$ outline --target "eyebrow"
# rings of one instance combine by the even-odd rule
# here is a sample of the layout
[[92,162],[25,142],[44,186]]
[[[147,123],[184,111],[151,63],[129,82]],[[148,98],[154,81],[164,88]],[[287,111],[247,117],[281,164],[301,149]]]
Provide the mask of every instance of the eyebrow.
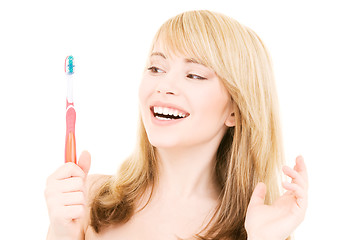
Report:
[[164,58],[164,59],[168,59],[167,58],[163,53],[159,52],[152,52],[151,57],[154,56],[160,56]]
[[[205,67],[207,67],[206,64],[203,63],[193,58],[186,58],[183,60],[187,63],[192,63],[201,65]],[[163,53],[159,52],[152,52],[151,57],[154,56],[159,56],[165,59],[167,59],[167,58]]]
[[193,58],[188,58],[184,60],[186,61],[184,62],[198,64],[208,68],[208,66],[205,66],[207,65]]

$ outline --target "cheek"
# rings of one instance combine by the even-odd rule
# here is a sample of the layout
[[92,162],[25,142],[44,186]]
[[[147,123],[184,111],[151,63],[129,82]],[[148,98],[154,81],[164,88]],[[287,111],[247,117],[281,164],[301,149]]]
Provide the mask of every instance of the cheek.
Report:
[[150,89],[151,89],[149,85],[148,84],[147,80],[143,79],[142,79],[140,84],[139,87],[139,98],[140,106],[142,106],[145,102],[145,101],[149,95]]
[[143,122],[146,128],[149,122],[150,116],[150,112],[148,104],[148,100],[152,94],[153,92],[152,90],[154,86],[151,85],[152,81],[148,81],[150,80],[148,79],[143,78],[139,86],[138,96],[139,98],[139,106],[140,112]]
[[218,89],[209,89],[201,95],[197,97],[197,103],[198,101],[197,107],[199,108],[198,111],[202,114],[198,116],[204,120],[205,120],[209,123],[217,124],[217,121],[220,125],[221,124],[225,121],[228,110],[229,99],[227,95]]

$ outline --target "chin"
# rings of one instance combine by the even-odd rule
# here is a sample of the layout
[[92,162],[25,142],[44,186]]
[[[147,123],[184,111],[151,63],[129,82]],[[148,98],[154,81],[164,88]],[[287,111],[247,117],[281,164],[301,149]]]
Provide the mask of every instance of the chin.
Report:
[[170,134],[163,134],[162,132],[156,133],[158,132],[151,133],[153,132],[149,133],[147,131],[147,136],[149,141],[151,145],[157,148],[166,148],[164,149],[178,148],[186,145],[185,143],[186,139],[182,139],[181,136]]
[[163,138],[163,140],[161,137],[157,138],[151,137],[148,136],[149,141],[151,145],[157,148],[174,148],[181,144],[179,144],[175,141],[171,139],[167,138]]

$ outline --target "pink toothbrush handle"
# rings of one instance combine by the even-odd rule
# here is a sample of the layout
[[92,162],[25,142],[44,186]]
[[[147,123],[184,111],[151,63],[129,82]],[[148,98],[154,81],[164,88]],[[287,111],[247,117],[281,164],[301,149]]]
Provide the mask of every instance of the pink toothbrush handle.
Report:
[[67,101],[66,121],[66,134],[65,153],[65,162],[72,162],[76,164],[77,163],[76,158],[76,152],[75,135],[75,131],[76,113],[74,108],[74,104]]

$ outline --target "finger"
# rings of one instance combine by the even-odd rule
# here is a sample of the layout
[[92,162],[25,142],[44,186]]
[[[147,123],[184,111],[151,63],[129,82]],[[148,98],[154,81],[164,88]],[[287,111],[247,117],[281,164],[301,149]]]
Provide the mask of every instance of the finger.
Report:
[[61,180],[66,179],[72,177],[80,177],[84,178],[85,177],[85,173],[84,172],[79,166],[74,163],[70,162],[69,162],[67,163],[66,163],[56,170],[56,171],[49,177],[54,179]]
[[304,188],[305,189],[307,188],[307,184],[305,180],[297,171],[287,166],[283,166],[282,171],[283,169],[284,174],[288,176],[292,179],[292,182],[297,184]]
[[298,185],[294,183],[284,182],[283,181],[282,185],[284,188],[294,195],[295,199],[296,197],[296,202],[299,207],[305,207],[307,203],[307,192]]
[[306,193],[304,189],[298,185],[294,183],[284,182],[282,184],[285,189],[290,191],[294,194],[296,198],[304,198],[306,197]]
[[65,193],[61,194],[60,198],[61,200],[61,204],[65,206],[78,205],[85,205],[85,197],[83,192],[67,192],[69,193]]
[[65,179],[61,180],[58,180],[57,187],[59,192],[65,193],[68,192],[72,192],[79,191],[84,192],[85,190],[85,182],[83,178],[79,177],[72,177],[70,178]]
[[304,159],[301,155],[296,158],[296,163],[294,167],[294,170],[298,172],[303,178],[308,184],[308,176],[307,169],[306,165],[304,161]]
[[89,152],[87,151],[83,151],[80,156],[79,158],[78,165],[84,172],[86,176],[87,175],[90,169],[91,163],[91,156]]
[[83,217],[85,212],[85,209],[83,205],[74,205],[70,206],[66,206],[62,208],[64,209],[62,210],[64,214],[63,215],[65,219],[66,220],[70,221],[71,220],[79,219]]
[[263,205],[265,200],[266,189],[266,185],[263,183],[261,182],[257,184],[252,194],[251,199],[249,205],[249,207],[257,206],[259,205]]

